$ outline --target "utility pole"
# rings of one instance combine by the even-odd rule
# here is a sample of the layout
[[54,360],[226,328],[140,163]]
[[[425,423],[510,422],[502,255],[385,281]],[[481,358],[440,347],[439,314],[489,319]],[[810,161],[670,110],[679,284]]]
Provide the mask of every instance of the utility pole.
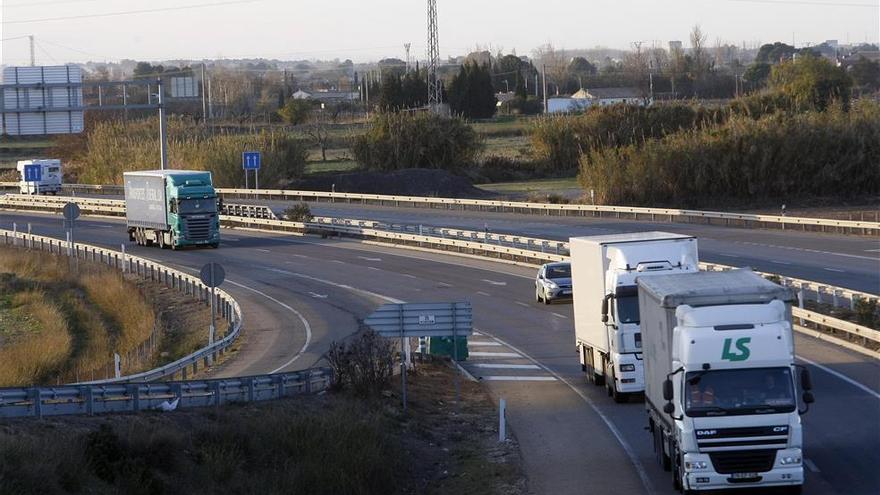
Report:
[[410,68],[410,54],[411,44],[412,43],[408,42],[404,44],[405,51],[406,53],[405,72],[409,74]]
[[30,57],[30,66],[34,67],[35,65],[35,45],[34,36],[29,34],[28,39],[29,37]]
[[546,69],[546,64],[542,64],[542,76],[543,84],[542,82],[543,90],[543,94],[544,114],[548,113],[548,103],[547,92]]
[[203,119],[203,123],[207,124],[207,109],[206,86],[206,65],[207,64],[203,63],[201,69],[201,85],[202,101]]
[[157,80],[158,88],[158,104],[159,120],[161,169],[164,170],[168,169],[167,162],[167,139],[166,118],[164,105],[163,88],[162,78],[160,76]]

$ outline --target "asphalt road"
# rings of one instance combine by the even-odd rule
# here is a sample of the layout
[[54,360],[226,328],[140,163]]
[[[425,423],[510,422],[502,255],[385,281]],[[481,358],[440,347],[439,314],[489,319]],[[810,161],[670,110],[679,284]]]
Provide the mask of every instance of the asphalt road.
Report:
[[[643,406],[636,403],[617,405],[600,390],[584,382],[575,354],[571,305],[537,305],[533,300],[533,269],[416,251],[366,245],[346,240],[330,240],[225,230],[220,250],[164,251],[127,244],[127,251],[193,271],[209,260],[223,263],[228,273],[226,288],[241,302],[245,315],[244,343],[241,353],[219,371],[223,376],[304,368],[313,364],[334,340],[342,339],[357,329],[357,321],[387,300],[430,301],[470,300],[473,304],[479,335],[472,338],[466,370],[483,381],[493,397],[507,399],[510,424],[520,443],[532,493],[672,493],[670,476],[655,465]],[[880,363],[800,335],[796,339],[798,356],[812,367],[817,402],[804,419],[808,494],[876,494],[880,490]],[[85,219],[79,223],[79,240],[116,247],[126,239],[122,220]],[[31,222],[35,233],[62,237],[60,216],[1,213],[0,228]],[[709,235],[724,249],[732,249],[738,234],[755,242],[768,240],[766,235],[779,235],[782,248],[766,247],[774,254],[798,247],[799,235],[733,230],[730,239]],[[870,240],[820,236],[819,247],[849,254]],[[558,221],[527,217],[523,223],[512,219],[510,229],[561,228]],[[828,255],[816,257],[817,267],[825,260],[841,258],[848,270],[863,262],[876,264],[873,260]],[[431,215],[438,226],[449,220],[430,211],[418,213]],[[791,250],[793,256],[807,260],[814,254]],[[702,257],[712,250],[701,238]],[[745,245],[740,253],[758,251]],[[315,213],[328,214],[316,205]],[[867,267],[861,277],[870,278]]]

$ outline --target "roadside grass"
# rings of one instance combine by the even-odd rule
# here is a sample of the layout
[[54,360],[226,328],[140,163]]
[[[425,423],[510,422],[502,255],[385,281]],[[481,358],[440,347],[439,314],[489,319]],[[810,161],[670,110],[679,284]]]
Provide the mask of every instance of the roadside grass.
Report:
[[471,125],[478,134],[485,137],[498,137],[521,136],[527,136],[532,118],[527,117],[505,116],[500,116],[492,120],[488,120],[472,122]]
[[581,190],[576,177],[569,177],[567,178],[542,179],[514,182],[480,184],[478,187],[482,189],[500,194],[545,193],[557,193],[561,190],[570,189],[574,189]]
[[70,333],[60,308],[41,290],[10,290],[15,281],[3,273],[0,289],[4,294],[0,298],[0,332],[3,336],[0,340],[0,385],[33,383],[45,379],[62,367],[68,356],[71,340]]
[[305,173],[307,175],[330,173],[341,173],[354,171],[360,167],[356,161],[349,159],[340,159],[338,160],[316,161],[307,162]]

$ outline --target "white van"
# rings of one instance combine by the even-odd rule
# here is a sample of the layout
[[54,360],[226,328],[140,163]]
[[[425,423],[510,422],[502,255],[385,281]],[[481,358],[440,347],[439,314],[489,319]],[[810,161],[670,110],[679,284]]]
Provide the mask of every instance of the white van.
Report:
[[[57,159],[39,159],[35,160],[23,160],[17,162],[17,167],[20,177],[20,194],[51,194],[56,195],[61,191],[62,185],[62,172],[61,161]],[[39,180],[26,180],[26,167],[40,166]]]

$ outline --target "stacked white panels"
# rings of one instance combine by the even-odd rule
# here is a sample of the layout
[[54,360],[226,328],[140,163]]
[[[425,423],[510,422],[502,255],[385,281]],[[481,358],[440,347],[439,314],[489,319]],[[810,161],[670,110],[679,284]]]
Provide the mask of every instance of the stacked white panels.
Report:
[[[84,124],[83,117],[82,72],[78,66],[65,65],[65,66],[8,67],[3,69],[3,107],[2,132],[11,135],[34,135],[78,133],[83,131]],[[7,87],[10,85],[42,85],[38,87]]]

